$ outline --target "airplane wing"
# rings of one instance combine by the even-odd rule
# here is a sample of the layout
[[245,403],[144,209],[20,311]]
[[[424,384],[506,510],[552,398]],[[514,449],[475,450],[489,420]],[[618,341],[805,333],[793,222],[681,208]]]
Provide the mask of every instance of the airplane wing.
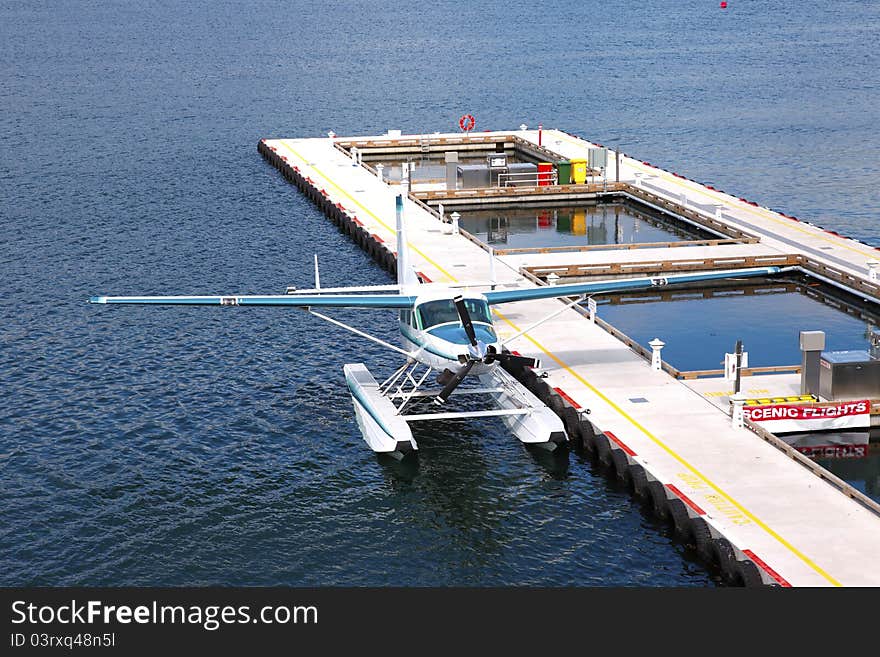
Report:
[[416,297],[397,294],[366,294],[362,295],[350,294],[289,294],[285,295],[261,295],[185,296],[97,296],[89,298],[89,303],[98,304],[137,304],[247,306],[331,307],[407,309],[413,307]]
[[778,267],[752,268],[662,276],[644,277],[558,285],[551,285],[532,288],[523,288],[508,290],[497,290],[483,293],[489,304],[497,304],[558,297],[570,297],[586,294],[594,294],[645,289],[679,283],[689,283],[730,278],[741,278],[773,275],[783,271]]

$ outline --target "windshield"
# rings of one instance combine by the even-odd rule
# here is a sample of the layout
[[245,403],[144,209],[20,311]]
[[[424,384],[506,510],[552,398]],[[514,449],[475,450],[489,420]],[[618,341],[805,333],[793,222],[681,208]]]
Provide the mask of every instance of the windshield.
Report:
[[[461,322],[452,300],[445,299],[427,302],[418,306],[418,312],[423,330],[440,324],[452,322]],[[472,322],[491,323],[488,305],[485,301],[476,299],[464,299],[464,303]]]

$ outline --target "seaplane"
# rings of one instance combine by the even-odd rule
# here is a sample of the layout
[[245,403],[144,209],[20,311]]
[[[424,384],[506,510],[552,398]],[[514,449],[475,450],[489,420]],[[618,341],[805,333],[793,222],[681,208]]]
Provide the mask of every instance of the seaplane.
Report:
[[[418,421],[498,416],[522,443],[554,451],[570,442],[561,419],[508,371],[526,367],[540,369],[540,361],[508,350],[507,345],[591,295],[721,279],[770,276],[782,271],[777,266],[556,285],[499,289],[494,281],[450,285],[423,281],[411,264],[403,214],[403,195],[396,199],[397,264],[397,284],[322,288],[316,255],[314,288],[305,289],[287,288],[284,294],[266,295],[229,294],[206,296],[93,296],[88,301],[94,304],[149,304],[239,307],[266,306],[304,309],[312,316],[379,344],[403,357],[404,363],[380,383],[363,363],[344,364],[343,373],[352,399],[357,423],[366,443],[374,452],[400,459],[419,450],[409,424]],[[491,306],[549,298],[568,298],[560,308],[501,342],[493,321]],[[317,310],[334,307],[397,310],[400,341],[399,347]],[[492,402],[489,410],[444,411],[444,406],[452,395],[478,395]],[[476,385],[459,387],[468,376]],[[474,288],[491,288],[480,293]]]

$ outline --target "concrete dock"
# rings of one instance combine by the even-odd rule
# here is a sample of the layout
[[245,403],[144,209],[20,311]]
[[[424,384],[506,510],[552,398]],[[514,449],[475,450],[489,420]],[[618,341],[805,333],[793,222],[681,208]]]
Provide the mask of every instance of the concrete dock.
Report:
[[[547,378],[526,380],[528,386],[553,391],[551,406],[562,415],[570,432],[578,431],[585,447],[632,484],[635,493],[650,500],[658,515],[671,517],[677,529],[703,556],[718,563],[729,581],[786,586],[880,586],[880,565],[873,559],[880,544],[880,506],[859,498],[773,442],[748,429],[733,427],[723,404],[662,370],[654,370],[644,357],[573,308],[508,345],[523,355],[541,358]],[[468,235],[451,233],[431,207],[444,194],[428,199],[413,189],[405,204],[408,237],[415,267],[425,279],[437,282],[489,280],[493,273],[499,289],[540,284],[535,268],[597,267],[586,275],[634,275],[636,265],[647,271],[679,270],[683,267],[735,268],[734,260],[792,263],[820,279],[872,301],[880,300],[880,287],[869,265],[880,253],[877,249],[622,155],[619,173],[611,156],[604,182],[592,181],[592,195],[619,194],[670,204],[723,227],[723,243],[675,248],[669,246],[493,255]],[[404,188],[381,180],[370,167],[358,164],[334,138],[261,140],[259,150],[385,266],[393,266],[395,196]],[[559,308],[560,300],[541,300],[496,306],[496,324],[502,341]],[[359,149],[375,144],[392,149],[407,139],[429,149],[444,140],[443,148],[455,148],[463,139],[461,134],[358,137]],[[585,157],[594,144],[560,131],[543,130],[541,147],[566,158]],[[517,131],[469,136],[495,142],[520,140],[539,152],[537,131]],[[664,269],[663,262],[679,262]]]

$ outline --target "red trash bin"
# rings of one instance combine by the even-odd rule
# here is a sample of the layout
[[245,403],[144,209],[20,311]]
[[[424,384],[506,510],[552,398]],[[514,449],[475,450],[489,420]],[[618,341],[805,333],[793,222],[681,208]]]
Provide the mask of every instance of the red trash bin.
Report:
[[552,184],[553,180],[553,163],[542,163],[544,162],[538,164],[538,175],[537,173],[538,186],[548,186]]

